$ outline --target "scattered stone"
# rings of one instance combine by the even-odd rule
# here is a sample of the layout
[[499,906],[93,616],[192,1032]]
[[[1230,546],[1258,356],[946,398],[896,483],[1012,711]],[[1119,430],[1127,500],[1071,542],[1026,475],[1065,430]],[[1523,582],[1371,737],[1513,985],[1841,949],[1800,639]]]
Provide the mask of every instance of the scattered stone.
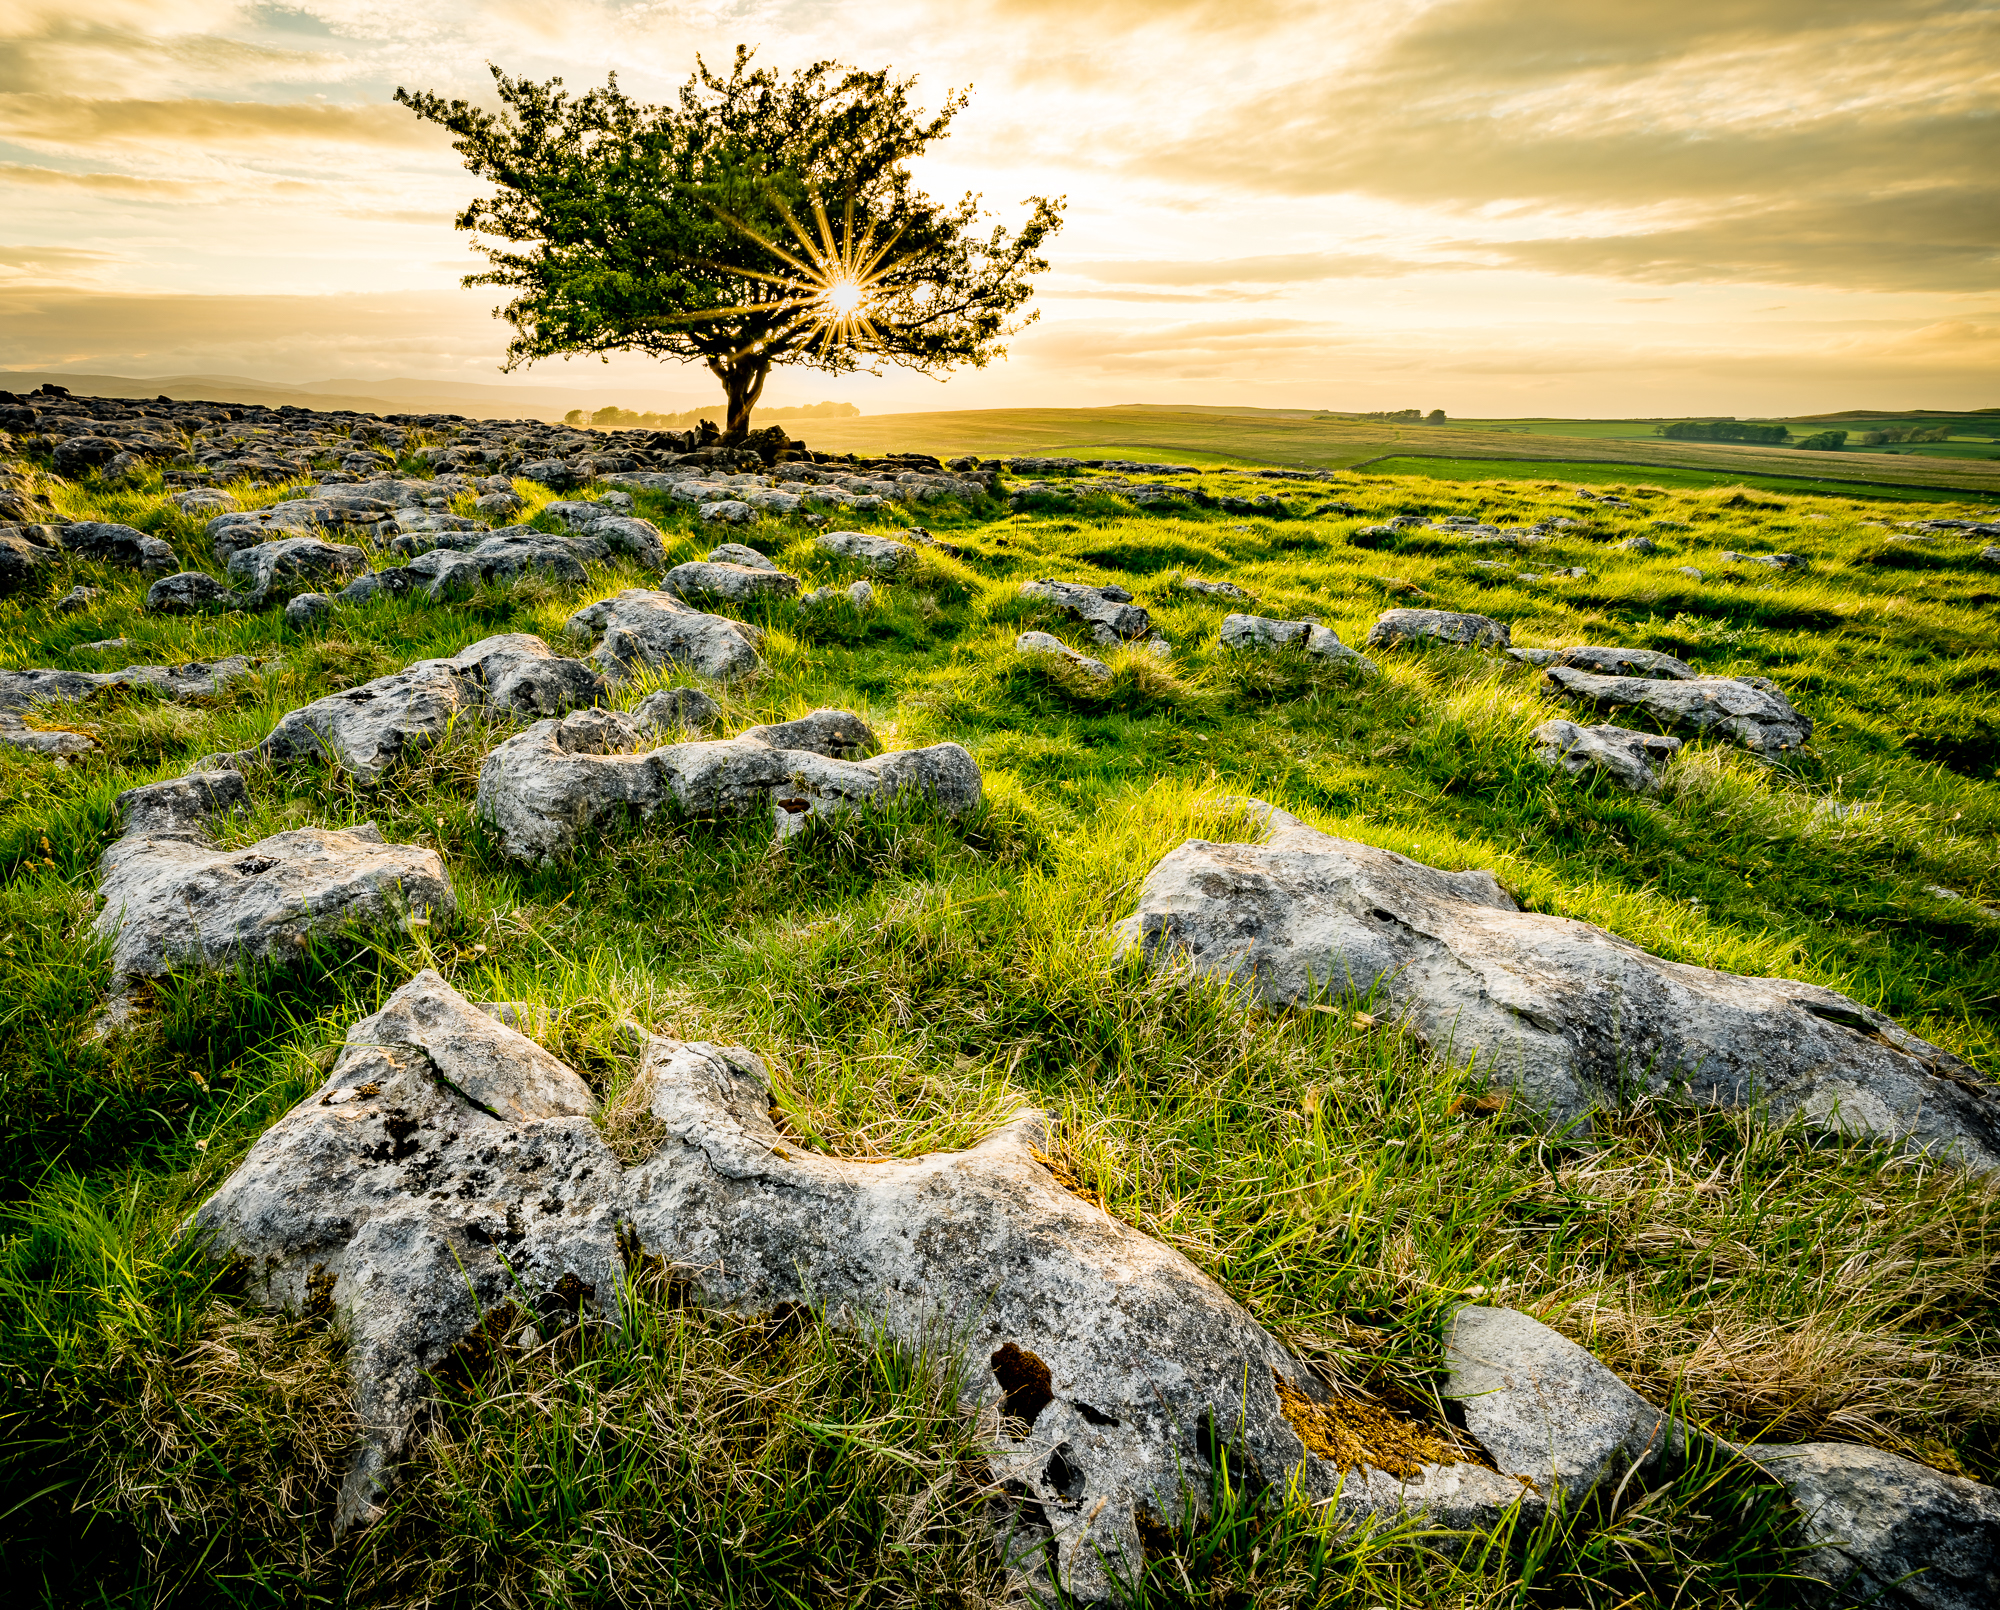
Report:
[[1558,766],[1573,776],[1593,767],[1609,774],[1616,782],[1632,792],[1650,794],[1658,791],[1659,778],[1654,766],[1666,764],[1683,746],[1679,739],[1633,731],[1613,725],[1580,726],[1567,720],[1553,719],[1540,724],[1531,735],[1537,758],[1552,768]]
[[180,614],[232,609],[240,606],[238,598],[223,582],[205,572],[187,571],[162,577],[150,586],[144,602],[145,611],[158,613]]
[[764,597],[785,597],[797,595],[799,588],[798,578],[768,565],[755,567],[726,562],[694,561],[676,566],[665,574],[661,583],[662,589],[686,600],[713,598],[740,603]]
[[1335,632],[1315,622],[1305,621],[1282,621],[1233,612],[1222,621],[1219,640],[1221,647],[1232,650],[1252,649],[1270,651],[1295,648],[1306,654],[1331,662],[1350,662],[1369,675],[1377,670],[1373,662],[1342,643]]
[[1489,871],[1443,872],[1391,852],[1324,834],[1272,811],[1273,832],[1259,845],[1187,842],[1159,862],[1143,884],[1136,913],[1117,927],[1126,948],[1139,947],[1157,968],[1180,967],[1232,981],[1272,1005],[1310,1005],[1350,991],[1374,997],[1422,1038],[1520,1092],[1527,1105],[1564,1127],[1633,1090],[1715,1106],[1764,1102],[1778,1121],[1800,1113],[1811,1126],[1880,1138],[1986,1171],[2000,1166],[2000,1095],[1966,1064],[1873,1010],[1823,987],[1790,980],[1745,977],[1663,960],[1593,925],[1520,910]]
[[880,573],[887,574],[898,571],[917,550],[909,545],[859,531],[837,531],[819,533],[814,541],[824,551],[862,564]]
[[1705,579],[1704,572],[1693,566],[1674,567],[1674,573],[1682,575],[1698,582]]
[[201,769],[236,769],[263,761],[327,759],[366,783],[378,783],[395,763],[440,741],[460,713],[481,707],[497,714],[544,716],[603,702],[604,681],[586,664],[554,654],[540,638],[527,634],[505,634],[477,642],[449,659],[421,660],[403,670],[290,711],[259,744],[248,750],[205,758]]
[[298,583],[328,579],[342,582],[369,569],[365,553],[358,546],[330,544],[316,537],[295,536],[240,549],[233,553],[226,564],[229,576],[239,586],[242,607],[257,608],[277,594],[290,592]]
[[35,582],[43,568],[57,559],[61,549],[54,539],[54,527],[16,526],[0,527],[0,595],[17,591]]
[[1658,544],[1643,535],[1630,538],[1615,545],[1618,549],[1644,555],[1653,555],[1661,551]]
[[657,524],[632,515],[630,495],[611,491],[595,502],[553,502],[541,512],[552,516],[571,530],[601,540],[610,552],[623,553],[655,573],[665,565],[666,540]]
[[737,543],[725,543],[710,551],[705,558],[712,563],[725,564],[775,572],[779,569],[768,557],[759,551],[746,545]]
[[2000,546],[1987,546],[1980,551],[1979,558],[1982,562],[1996,564],[2000,564]]
[[1559,656],[1560,651],[1547,649],[1516,647],[1511,646],[1501,651],[1503,657],[1522,664],[1539,667],[1546,666],[1555,662]]
[[1439,644],[1462,647],[1506,647],[1510,643],[1509,629],[1503,624],[1482,615],[1430,609],[1400,608],[1384,611],[1372,626],[1365,644],[1372,649]]
[[1118,586],[1098,587],[1039,578],[1022,584],[1018,596],[1046,603],[1090,626],[1095,643],[1102,648],[1146,637],[1153,627],[1147,610],[1133,602],[1133,594]]
[[452,919],[457,909],[440,857],[423,847],[387,844],[371,823],[347,831],[306,828],[279,833],[240,850],[218,850],[206,832],[210,816],[248,804],[243,776],[233,771],[206,771],[124,792],[116,801],[122,832],[100,859],[102,909],[92,933],[110,942],[114,981],[160,976],[177,967],[231,968],[254,962],[291,959],[313,935],[392,930],[418,919]]
[[669,735],[677,732],[700,733],[719,721],[722,713],[720,704],[708,694],[694,688],[680,687],[658,691],[641,700],[631,713],[632,719],[641,725]]
[[1606,713],[1635,708],[1665,727],[1684,729],[1696,734],[1726,737],[1759,754],[1778,754],[1801,746],[1812,736],[1813,722],[1764,679],[1736,679],[1698,675],[1688,680],[1656,680],[1649,676],[1595,675],[1559,664],[1549,667],[1543,675],[1550,689],[1566,699]]
[[1252,595],[1233,583],[1211,581],[1183,575],[1175,583],[1177,589],[1203,596],[1224,598],[1241,602],[1252,602]]
[[607,678],[616,682],[637,671],[683,668],[716,681],[745,676],[762,669],[760,630],[746,624],[696,610],[669,592],[631,589],[575,612],[566,623],[566,632],[604,634],[592,657]]
[[296,630],[306,630],[332,614],[335,607],[334,599],[327,594],[316,592],[304,592],[296,595],[287,602],[283,613],[286,624]]
[[648,818],[663,808],[691,817],[770,815],[780,841],[805,827],[810,820],[863,809],[905,792],[927,796],[953,814],[977,806],[982,796],[979,767],[962,747],[948,743],[853,762],[830,754],[873,739],[858,716],[831,710],[776,728],[754,728],[729,740],[641,748],[660,731],[649,722],[604,709],[538,723],[490,751],[480,774],[477,810],[508,856],[538,863],[568,854],[585,830],[629,808]]
[[482,537],[471,549],[462,551],[440,545],[416,557],[402,569],[410,587],[421,586],[428,598],[435,602],[482,586],[512,581],[534,571],[561,585],[586,586],[590,578],[573,546],[575,539],[553,536],[526,526],[510,528]]
[[170,572],[178,562],[172,547],[161,539],[144,534],[129,526],[110,522],[80,521],[57,528],[63,550],[82,558],[139,569],[143,574],[157,576]]
[[1329,1411],[1319,1380],[1183,1256],[1062,1186],[1036,1155],[1047,1144],[1044,1117],[1028,1110],[971,1150],[871,1164],[821,1157],[775,1130],[765,1065],[743,1049],[647,1037],[634,1089],[662,1135],[651,1157],[624,1167],[597,1132],[592,1094],[573,1071],[424,971],[352,1029],[328,1080],[267,1132],[194,1220],[219,1256],[240,1259],[259,1299],[301,1313],[327,1307],[347,1330],[356,1417],[368,1431],[339,1496],[337,1529],[375,1521],[431,1389],[427,1374],[490,1313],[508,1306],[507,1332],[554,1336],[588,1316],[617,1317],[627,1255],[661,1256],[686,1275],[690,1300],[736,1312],[766,1313],[796,1304],[957,1357],[967,1415],[981,1413],[996,1487],[1021,1499],[1011,1551],[1054,1546],[1056,1584],[1082,1602],[1101,1602],[1144,1562],[1140,1527],[1164,1524],[1208,1493],[1218,1444],[1229,1448],[1231,1468],[1355,1513],[1395,1514],[1411,1493],[1437,1495],[1433,1513],[1497,1513],[1521,1487],[1474,1464],[1430,1468],[1408,1488],[1378,1470],[1343,1479],[1337,1463],[1309,1455],[1299,1429]]
[[239,511],[240,505],[235,497],[218,489],[202,487],[185,490],[171,495],[167,500],[178,512],[191,517],[212,516]]
[[1563,649],[1554,656],[1554,663],[1573,669],[1601,675],[1687,681],[1699,679],[1700,673],[1680,660],[1663,652],[1641,649],[1605,646],[1584,645]]
[[479,514],[490,519],[507,519],[527,508],[526,501],[517,494],[509,490],[486,493],[475,500],[474,506]]
[[725,523],[730,524],[750,524],[757,518],[757,509],[747,501],[731,499],[702,502],[697,509],[698,518],[705,524]]
[[1052,653],[1092,678],[1107,679],[1112,675],[1109,667],[1103,662],[1084,655],[1065,644],[1051,634],[1037,631],[1019,633],[1014,645],[1017,653],[1037,655]]
[[96,598],[102,596],[103,589],[95,586],[77,585],[57,600],[53,607],[57,613],[75,613],[87,609]]

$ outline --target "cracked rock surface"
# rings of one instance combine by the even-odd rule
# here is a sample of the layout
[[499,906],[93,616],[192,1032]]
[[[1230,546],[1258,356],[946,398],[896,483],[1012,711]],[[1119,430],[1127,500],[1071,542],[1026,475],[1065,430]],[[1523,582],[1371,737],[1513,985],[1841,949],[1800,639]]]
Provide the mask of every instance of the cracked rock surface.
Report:
[[95,936],[110,940],[114,979],[160,976],[176,966],[196,965],[216,969],[291,956],[311,935],[395,928],[413,917],[451,918],[456,902],[439,856],[419,846],[386,844],[372,824],[345,830],[303,828],[275,834],[242,849],[218,849],[207,833],[210,817],[248,803],[245,780],[235,771],[202,771],[125,792],[116,803],[123,831],[100,858],[100,892],[105,904],[92,926]]
[[1191,839],[1157,863],[1142,887],[1136,913],[1117,926],[1125,947],[1139,946],[1157,968],[1179,966],[1235,982],[1270,1004],[1297,1004],[1368,991],[1424,1039],[1508,1087],[1559,1126],[1576,1122],[1594,1107],[1615,1105],[1627,1088],[1729,1107],[1764,1099],[1777,1120],[1801,1112],[1812,1125],[1883,1138],[1985,1171],[2000,1167],[2000,1094],[1957,1057],[1909,1033],[1893,1020],[1832,990],[1799,981],[1748,977],[1667,961],[1591,924],[1520,910],[1489,871],[1443,872],[1392,852],[1319,832],[1280,812],[1268,813],[1273,829],[1262,844],[1223,844]]
[[275,594],[310,590],[306,584],[328,580],[343,581],[368,570],[366,555],[358,546],[329,543],[313,536],[291,536],[235,550],[227,561],[227,573],[240,590],[243,605],[255,608]]
[[64,550],[79,557],[139,569],[144,575],[159,576],[171,572],[179,562],[171,546],[161,539],[144,534],[129,526],[113,522],[79,521],[58,528],[59,540]]
[[565,624],[566,632],[603,635],[591,658],[609,679],[619,682],[636,671],[683,668],[716,681],[744,676],[762,668],[762,634],[756,627],[695,609],[670,592],[631,589],[577,611]]
[[[636,1086],[662,1137],[644,1162],[621,1167],[590,1121],[596,1102],[573,1071],[425,971],[353,1028],[328,1080],[269,1130],[194,1219],[216,1253],[242,1257],[261,1298],[297,1312],[326,1312],[345,1328],[363,1441],[341,1492],[338,1525],[373,1521],[427,1391],[424,1375],[494,1307],[530,1306],[546,1332],[588,1313],[616,1314],[625,1255],[660,1261],[703,1303],[754,1313],[793,1303],[820,1307],[837,1326],[879,1325],[903,1340],[958,1356],[967,1411],[996,1410],[988,1453],[1002,1487],[1021,1501],[1024,1541],[1053,1540],[1060,1584],[1088,1602],[1110,1597],[1106,1559],[1129,1573],[1140,1562],[1140,1520],[1169,1521],[1206,1491],[1215,1443],[1229,1445],[1234,1469],[1277,1484],[1295,1472],[1308,1496],[1331,1497],[1340,1473],[1307,1452],[1277,1388],[1308,1404],[1326,1395],[1307,1369],[1185,1258],[1062,1187],[1036,1157],[1043,1119],[1028,1111],[972,1149],[884,1163],[850,1163],[800,1151],[773,1128],[769,1079],[760,1058],[740,1048],[648,1038]],[[1518,1487],[1473,1465],[1426,1472],[1443,1503],[1465,1491],[1490,1515]],[[1341,1498],[1345,1509],[1393,1507],[1409,1489],[1376,1472]]]
[[1021,584],[1020,597],[1045,602],[1088,625],[1098,646],[1108,647],[1145,637],[1152,627],[1150,612],[1134,603],[1132,594],[1120,587],[1097,587],[1040,578]]
[[1234,650],[1250,649],[1271,651],[1292,648],[1329,662],[1349,662],[1369,675],[1377,670],[1372,661],[1342,642],[1334,631],[1315,622],[1275,620],[1242,613],[1231,613],[1222,622],[1219,641],[1221,647]]
[[1561,719],[1552,719],[1537,726],[1531,734],[1537,758],[1550,767],[1559,767],[1574,776],[1593,768],[1604,771],[1625,788],[1637,793],[1656,793],[1660,785],[1656,767],[1664,766],[1683,746],[1680,739],[1639,732],[1609,724],[1583,726]]
[[874,736],[860,718],[843,711],[819,711],[791,723],[750,729],[728,740],[681,742],[646,748],[669,728],[648,702],[632,715],[597,709],[537,724],[492,749],[481,769],[476,809],[507,855],[536,863],[569,853],[583,833],[627,807],[648,818],[663,808],[694,817],[769,815],[780,840],[800,830],[813,818],[859,810],[907,791],[926,796],[953,813],[978,805],[983,794],[978,766],[962,747],[949,743],[855,760],[844,758],[874,748]]
[[1776,753],[1799,747],[1812,736],[1812,719],[1795,709],[1768,679],[1739,679],[1699,676],[1686,680],[1656,680],[1649,676],[1598,675],[1556,664],[1543,673],[1550,690],[1571,701],[1608,714],[1621,710],[1638,710],[1663,725],[1701,735],[1725,737],[1756,753]]
[[555,654],[538,636],[515,633],[482,640],[449,659],[419,660],[403,670],[290,711],[259,744],[248,750],[205,758],[203,768],[243,766],[261,761],[326,758],[366,782],[378,782],[398,760],[440,741],[458,713],[480,707],[499,713],[544,716],[603,701],[604,681],[587,664]]

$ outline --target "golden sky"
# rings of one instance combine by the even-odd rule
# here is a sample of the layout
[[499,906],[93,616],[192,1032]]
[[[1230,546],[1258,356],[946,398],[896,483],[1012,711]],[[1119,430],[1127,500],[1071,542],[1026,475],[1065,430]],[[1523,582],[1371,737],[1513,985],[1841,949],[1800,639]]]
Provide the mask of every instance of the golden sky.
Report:
[[[474,261],[449,219],[471,188],[442,133],[389,102],[397,84],[481,98],[487,63],[585,88],[614,67],[630,93],[664,99],[701,52],[720,65],[740,40],[781,68],[825,56],[917,74],[926,104],[969,83],[973,105],[921,169],[933,195],[976,190],[1009,221],[1029,193],[1067,194],[1071,209],[1036,300],[1042,321],[1015,340],[1010,361],[949,380],[776,374],[766,404],[846,397],[866,410],[1165,402],[1560,415],[1805,412],[1847,407],[2000,407],[2000,3],[1990,0],[718,0],[305,0],[296,6],[203,0],[0,0],[0,369],[496,382],[506,329],[488,316],[494,294],[456,285]],[[608,401],[710,401],[707,374],[631,358],[539,364],[519,384],[600,390]]]

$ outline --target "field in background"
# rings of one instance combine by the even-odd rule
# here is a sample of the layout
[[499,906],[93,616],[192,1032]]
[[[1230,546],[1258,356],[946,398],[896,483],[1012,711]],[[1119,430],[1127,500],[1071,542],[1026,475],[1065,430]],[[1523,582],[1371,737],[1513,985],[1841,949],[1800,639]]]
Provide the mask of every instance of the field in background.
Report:
[[[1957,489],[2000,496],[2000,462],[1956,461],[1878,453],[1812,452],[1789,448],[1665,440],[1651,435],[1622,436],[1523,432],[1502,422],[1452,422],[1441,426],[1338,419],[1311,411],[1133,406],[1091,409],[1018,409],[885,415],[814,424],[802,436],[816,450],[876,454],[898,450],[928,451],[943,457],[961,455],[1168,459],[1208,466],[1259,464],[1298,469],[1359,468],[1387,458],[1491,461],[1496,476],[1511,463],[1549,463],[1549,474],[1569,474],[1580,464],[1622,464],[1712,472],[1734,480],[1750,477],[1783,477],[1801,492],[1833,483]],[[1614,422],[1576,422],[1581,428]]]

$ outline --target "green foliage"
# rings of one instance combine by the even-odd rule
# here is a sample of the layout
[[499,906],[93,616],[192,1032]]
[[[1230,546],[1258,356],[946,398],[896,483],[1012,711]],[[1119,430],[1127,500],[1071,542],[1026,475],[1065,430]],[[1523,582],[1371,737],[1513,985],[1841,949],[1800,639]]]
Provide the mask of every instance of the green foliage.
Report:
[[1841,430],[1829,430],[1814,433],[1798,439],[1793,445],[1801,449],[1830,451],[1843,449],[1848,437],[1848,432]]
[[[450,132],[468,170],[497,189],[468,203],[458,227],[478,232],[491,268],[464,283],[499,285],[519,294],[502,310],[514,328],[508,367],[549,356],[627,350],[706,365],[724,383],[729,436],[740,435],[774,362],[845,373],[883,359],[929,374],[996,358],[1045,263],[1039,248],[1060,226],[1061,203],[1035,197],[1021,230],[975,233],[982,215],[975,195],[944,206],[917,190],[908,163],[945,135],[967,97],[951,94],[935,116],[920,114],[909,100],[914,80],[820,61],[787,76],[750,66],[750,50],[740,46],[726,78],[700,63],[673,105],[636,103],[611,79],[575,98],[554,78],[544,85],[492,70],[502,112],[399,88],[395,99]],[[830,280],[860,281],[871,333],[864,348],[826,336]]]
[[1789,432],[1784,424],[1757,424],[1730,419],[1720,420],[1674,422],[1657,426],[1655,434],[1669,439],[1697,441],[1730,441],[1769,444],[1781,444],[1787,440]]

